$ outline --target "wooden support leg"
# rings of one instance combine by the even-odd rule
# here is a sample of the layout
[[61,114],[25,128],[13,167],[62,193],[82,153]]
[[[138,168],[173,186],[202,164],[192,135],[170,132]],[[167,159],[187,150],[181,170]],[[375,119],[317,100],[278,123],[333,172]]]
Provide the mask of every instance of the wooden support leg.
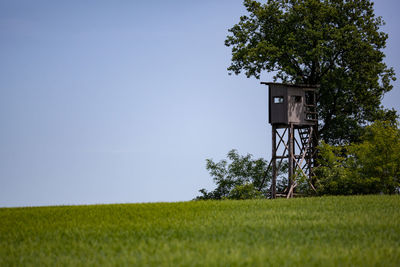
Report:
[[276,160],[276,149],[277,151],[276,144],[276,127],[274,124],[272,127],[272,174],[271,193],[271,198],[276,198],[276,181],[277,177]]
[[[294,164],[294,158],[293,147],[294,143],[293,141],[294,135],[294,131],[293,124],[291,124],[289,129],[288,140],[289,159],[288,174],[288,179],[289,185],[288,183],[288,188],[291,188],[293,184]],[[289,192],[288,198],[293,196],[293,191]]]

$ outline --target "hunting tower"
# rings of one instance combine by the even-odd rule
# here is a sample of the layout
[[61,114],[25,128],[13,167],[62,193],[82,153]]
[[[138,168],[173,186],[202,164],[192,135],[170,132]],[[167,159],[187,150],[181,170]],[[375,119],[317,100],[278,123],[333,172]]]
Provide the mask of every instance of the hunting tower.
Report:
[[[314,190],[312,180],[314,175],[313,170],[315,163],[316,146],[318,145],[317,133],[318,127],[318,122],[316,106],[316,95],[315,91],[318,86],[304,85],[293,85],[277,83],[271,83],[261,82],[269,87],[269,122],[272,126],[272,160],[271,158],[272,171],[271,197],[275,198],[277,194],[286,196],[288,198],[293,197],[293,191],[297,185],[296,178],[301,175],[307,178],[310,185]],[[276,192],[276,181],[279,170],[284,159],[288,159],[288,186],[284,192]]]

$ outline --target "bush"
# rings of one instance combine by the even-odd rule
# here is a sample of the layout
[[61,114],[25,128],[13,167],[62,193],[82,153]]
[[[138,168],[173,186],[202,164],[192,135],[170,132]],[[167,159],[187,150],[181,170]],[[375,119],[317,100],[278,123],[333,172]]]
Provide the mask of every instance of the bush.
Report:
[[373,194],[382,193],[391,194],[399,192],[400,184],[400,132],[397,124],[384,121],[378,121],[366,127],[360,143],[358,143],[342,146],[333,146],[323,143],[320,146],[320,165],[317,169],[317,186],[319,194],[341,194],[345,195],[354,194]]
[[[207,159],[206,167],[217,186],[213,191],[209,192],[205,189],[198,190],[202,195],[198,196],[196,200],[207,199],[242,199],[266,197],[270,194],[269,189],[270,189],[271,171],[268,167],[268,162],[261,158],[257,159],[253,159],[251,154],[247,154],[246,156],[240,156],[236,150],[232,150],[227,153],[228,160],[222,160],[216,163],[212,159]],[[279,174],[284,173],[287,168],[287,164],[284,163]]]
[[315,185],[319,194],[346,195],[354,194],[349,174],[350,171],[347,165],[346,151],[346,147],[342,146],[332,146],[322,142],[319,147],[319,160],[318,162],[319,166],[316,170],[317,177]]
[[259,199],[264,197],[262,193],[256,189],[252,183],[246,183],[244,184],[235,186],[229,193],[227,198],[230,199],[244,200],[245,199]]

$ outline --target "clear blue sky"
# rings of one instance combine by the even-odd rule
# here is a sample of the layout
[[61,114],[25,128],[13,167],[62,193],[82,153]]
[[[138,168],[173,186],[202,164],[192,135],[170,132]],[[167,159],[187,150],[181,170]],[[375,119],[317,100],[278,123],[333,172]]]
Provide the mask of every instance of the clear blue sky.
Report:
[[[205,158],[222,159],[230,149],[237,148],[241,154],[250,153],[257,157],[270,158],[270,127],[267,123],[266,87],[259,84],[259,80],[236,76],[228,76],[226,69],[230,62],[230,50],[223,45],[227,31],[245,12],[241,0],[173,1],[150,0],[134,1],[27,1],[1,0],[0,8],[0,206],[22,206],[169,201],[181,201],[193,199],[201,188],[213,189],[213,183],[205,168]],[[388,65],[393,66],[400,77],[400,48],[399,19],[400,2],[393,0],[382,0],[376,2],[376,13],[384,18],[388,24],[382,29],[390,35],[386,52]],[[384,105],[400,110],[400,82],[395,82],[393,91],[384,98]],[[261,80],[270,80],[268,73]]]

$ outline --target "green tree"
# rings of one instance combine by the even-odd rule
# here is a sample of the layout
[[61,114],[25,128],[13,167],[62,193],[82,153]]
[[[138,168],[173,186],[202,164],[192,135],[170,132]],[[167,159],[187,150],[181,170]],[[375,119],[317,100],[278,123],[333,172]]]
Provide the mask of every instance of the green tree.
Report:
[[351,172],[351,178],[358,186],[358,191],[362,193],[384,193],[389,194],[397,192],[400,187],[400,132],[396,124],[382,121],[378,121],[367,127],[365,132],[361,138],[362,142],[350,145],[349,148],[349,155],[353,155],[348,159]]
[[397,125],[390,122],[378,121],[366,127],[365,131],[361,138],[361,142],[343,146],[332,146],[322,142],[320,149],[320,167],[317,168],[317,181],[316,185],[320,194],[369,194],[384,193],[389,194],[398,193],[400,188],[400,132]]
[[359,140],[364,125],[375,120],[386,120],[395,121],[397,117],[395,110],[385,110],[381,105],[381,100],[384,94],[392,89],[391,81],[395,80],[393,69],[386,66],[383,53],[388,35],[379,30],[384,23],[381,17],[374,16],[373,3],[369,0],[269,0],[264,4],[250,0],[245,0],[244,5],[248,11],[247,15],[240,17],[240,21],[230,29],[224,44],[232,49],[232,62],[229,71],[238,74],[244,71],[247,76],[259,78],[262,71],[275,72],[274,79],[287,83],[320,85],[317,95],[320,125],[319,134],[328,143],[342,144]]
[[[209,172],[217,186],[214,190],[209,192],[204,189],[198,190],[202,195],[197,197],[196,199],[222,199],[226,198],[231,199],[237,199],[258,198],[263,195],[266,196],[269,194],[269,190],[271,177],[271,171],[268,167],[268,162],[261,158],[257,159],[253,159],[251,153],[244,156],[239,155],[236,150],[230,150],[227,155],[228,159],[215,162],[211,159],[207,159],[206,168]],[[283,164],[279,173],[281,175],[286,171],[287,165]]]
[[229,199],[243,200],[246,199],[259,199],[264,197],[262,193],[256,189],[252,183],[247,183],[240,185],[236,185],[230,192],[227,197]]
[[350,171],[347,165],[347,152],[345,146],[336,146],[330,145],[322,141],[319,147],[319,158],[318,162],[319,166],[316,170],[317,177],[315,185],[319,194],[323,195],[327,194],[330,195],[347,195],[356,194],[349,175]]

